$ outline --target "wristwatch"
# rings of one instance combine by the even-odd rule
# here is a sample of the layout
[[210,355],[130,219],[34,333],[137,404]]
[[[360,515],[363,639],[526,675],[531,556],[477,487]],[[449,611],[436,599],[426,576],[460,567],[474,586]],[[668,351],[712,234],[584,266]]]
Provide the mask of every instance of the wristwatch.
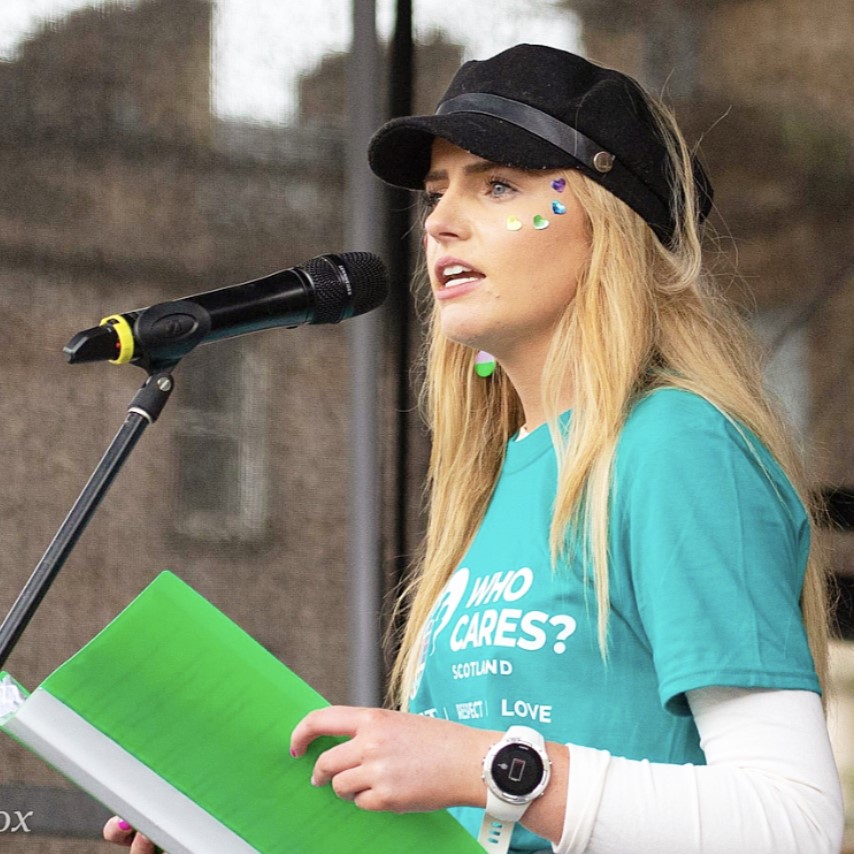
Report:
[[551,764],[545,749],[544,737],[534,729],[523,726],[512,726],[498,742],[490,748],[483,762],[483,778],[487,787],[486,809],[478,840],[485,850],[497,854],[506,854],[515,823],[519,821],[532,801],[543,795],[550,777]]

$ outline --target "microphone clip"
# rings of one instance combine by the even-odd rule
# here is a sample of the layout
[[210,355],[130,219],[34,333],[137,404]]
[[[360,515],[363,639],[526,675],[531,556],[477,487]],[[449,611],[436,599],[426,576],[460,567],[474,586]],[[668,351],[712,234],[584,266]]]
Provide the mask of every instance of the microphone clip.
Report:
[[173,367],[205,339],[211,328],[211,318],[209,312],[198,304],[187,300],[179,300],[156,304],[144,310],[134,321],[132,346],[135,352],[128,361],[133,360],[151,374]]

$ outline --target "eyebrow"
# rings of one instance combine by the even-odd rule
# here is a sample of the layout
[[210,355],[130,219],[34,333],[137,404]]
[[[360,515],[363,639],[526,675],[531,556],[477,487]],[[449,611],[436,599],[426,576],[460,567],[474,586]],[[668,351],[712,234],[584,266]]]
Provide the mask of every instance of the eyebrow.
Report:
[[[479,160],[464,166],[463,170],[466,175],[476,175],[491,172],[497,169],[508,169],[513,168],[506,165],[486,160]],[[444,169],[429,171],[424,178],[424,183],[445,179],[448,177],[448,172]]]

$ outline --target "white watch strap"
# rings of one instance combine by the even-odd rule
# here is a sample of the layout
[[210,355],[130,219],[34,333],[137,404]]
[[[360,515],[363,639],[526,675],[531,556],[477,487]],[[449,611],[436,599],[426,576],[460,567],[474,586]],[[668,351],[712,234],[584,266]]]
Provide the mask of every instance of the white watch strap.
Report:
[[487,851],[493,854],[504,854],[508,851],[515,822],[511,821],[502,821],[485,812],[478,839],[479,844]]

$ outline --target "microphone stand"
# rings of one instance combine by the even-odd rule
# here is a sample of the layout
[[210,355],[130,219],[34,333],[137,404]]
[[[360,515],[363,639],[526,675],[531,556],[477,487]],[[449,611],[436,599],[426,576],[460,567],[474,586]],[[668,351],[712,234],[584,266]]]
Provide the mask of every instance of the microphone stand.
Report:
[[129,404],[127,417],[59,529],[0,627],[0,670],[4,664],[101,502],[119,471],[148,425],[156,421],[168,400],[174,387],[171,371],[178,360],[171,360],[167,367],[152,370],[148,378]]
[[[129,405],[127,418],[110,445],[5,619],[0,626],[0,667],[1,669],[97,509],[119,471],[147,426],[157,420],[174,388],[172,371],[185,356],[201,343],[211,327],[210,315],[204,308],[191,302],[179,300],[150,306],[136,317],[132,332],[124,319],[116,316],[102,321],[101,326],[79,332],[63,350],[70,364],[110,359],[115,364],[134,363],[146,370],[148,377]],[[126,328],[124,339],[113,324],[114,320],[122,321]]]

